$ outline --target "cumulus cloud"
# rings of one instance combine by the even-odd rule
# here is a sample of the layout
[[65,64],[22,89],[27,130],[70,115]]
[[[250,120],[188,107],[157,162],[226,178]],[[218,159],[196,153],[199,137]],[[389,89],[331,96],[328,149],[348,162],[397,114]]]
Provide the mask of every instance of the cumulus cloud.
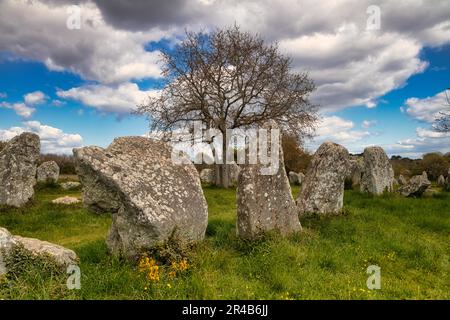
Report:
[[446,112],[450,109],[445,92],[445,91],[439,93],[434,96],[421,99],[413,97],[406,100],[405,106],[400,109],[413,118],[422,121],[430,123],[434,122],[441,112]]
[[362,125],[363,128],[367,129],[377,124],[377,121],[375,120],[363,120]]
[[66,99],[71,99],[79,101],[85,105],[92,107],[102,112],[111,112],[119,114],[125,114],[129,113],[135,109],[137,105],[143,103],[147,98],[149,96],[158,94],[156,90],[143,91],[139,89],[138,85],[134,83],[123,83],[116,86],[94,85],[88,85],[71,89],[64,91],[57,91],[57,95],[61,98]]
[[34,91],[36,92],[27,93],[29,94],[24,95],[24,100],[27,105],[36,105],[45,102],[46,98],[45,94],[43,92],[39,91]]
[[91,2],[86,2],[80,5],[81,29],[69,29],[66,22],[70,16],[67,3],[52,1],[5,0],[0,2],[0,51],[7,51],[21,57],[42,62],[51,70],[58,71],[66,70],[80,75],[84,78],[107,83],[126,81],[134,78],[159,77],[160,71],[158,64],[158,51],[148,52],[143,49],[146,42],[160,39],[165,34],[158,30],[143,32],[132,32],[115,29],[103,21],[102,14],[96,5]]
[[450,151],[450,133],[437,132],[419,127],[416,130],[416,137],[399,141],[397,143],[387,146],[386,150],[390,154],[397,154],[410,157],[417,158],[421,157],[423,154],[433,152],[440,151],[438,152],[446,153]]
[[[277,40],[282,50],[294,57],[294,66],[299,70],[308,70],[319,87],[311,98],[329,111],[357,105],[375,107],[379,97],[396,88],[403,86],[410,76],[423,71],[427,66],[427,62],[420,59],[420,51],[425,46],[439,46],[450,42],[450,7],[447,0],[428,2],[417,0],[398,1],[384,0],[342,0],[320,3],[310,0],[236,0],[224,1],[204,0],[148,1],[140,0],[129,2],[118,0],[63,0],[19,1],[5,0],[0,3],[0,50],[6,50],[23,57],[43,62],[50,70],[68,70],[88,79],[96,80],[104,84],[124,82],[134,79],[159,76],[160,69],[157,63],[157,53],[144,50],[145,44],[165,38],[176,41],[186,28],[190,30],[211,29],[215,27],[229,26],[236,23],[244,29],[259,33],[269,41]],[[67,5],[81,3],[82,27],[79,31],[66,29]],[[371,5],[378,5],[381,11],[381,30],[366,30],[368,15],[366,10]]]
[[27,106],[26,104],[22,103],[14,103],[2,102],[1,104],[0,102],[0,107],[1,107],[14,110],[16,114],[23,118],[30,118],[33,114],[35,112],[35,108]]
[[355,125],[352,121],[341,118],[337,116],[326,116],[321,119],[316,130],[316,135],[310,146],[315,149],[322,143],[326,141],[331,141],[345,146],[350,149],[351,152],[360,152],[359,147],[354,143],[361,142],[372,134],[366,130],[354,130]]
[[27,121],[20,127],[12,127],[8,129],[0,129],[0,140],[9,140],[18,135],[24,132],[33,132],[40,136],[41,144],[41,153],[71,154],[72,148],[81,147],[83,143],[83,138],[78,134],[69,134],[62,131],[61,129],[42,124],[37,121]]

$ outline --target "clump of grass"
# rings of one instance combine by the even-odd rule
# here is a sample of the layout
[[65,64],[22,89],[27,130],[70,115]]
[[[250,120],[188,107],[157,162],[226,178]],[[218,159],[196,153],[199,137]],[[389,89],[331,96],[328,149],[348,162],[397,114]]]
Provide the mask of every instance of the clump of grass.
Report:
[[167,239],[157,244],[145,254],[154,258],[159,262],[166,265],[188,259],[192,250],[196,243],[187,240],[180,235],[179,231],[175,228]]

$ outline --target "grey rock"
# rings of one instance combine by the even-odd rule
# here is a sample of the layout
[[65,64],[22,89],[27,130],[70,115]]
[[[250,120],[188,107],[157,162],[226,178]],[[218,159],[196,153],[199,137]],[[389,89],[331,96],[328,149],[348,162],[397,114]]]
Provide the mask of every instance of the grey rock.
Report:
[[300,193],[297,199],[297,205],[301,213],[334,214],[342,213],[345,178],[348,173],[350,165],[349,160],[349,155],[347,149],[338,144],[330,142],[325,142],[317,149],[307,170],[306,176]]
[[53,200],[51,202],[55,204],[63,204],[67,205],[80,203],[81,201],[77,198],[69,196],[63,196],[65,197],[60,197]]
[[61,187],[65,190],[70,190],[75,189],[81,186],[81,183],[79,182],[73,181],[69,181],[67,182],[61,183]]
[[[254,164],[247,164],[241,165],[241,171],[238,178],[237,195],[237,235],[242,238],[247,239],[253,239],[258,237],[268,231],[272,230],[276,230],[284,235],[301,230],[301,226],[298,217],[298,212],[291,194],[291,190],[289,182],[284,166],[284,160],[281,146],[278,151],[279,155],[278,171],[272,175],[263,175],[260,170],[265,167],[262,163]],[[275,122],[272,121],[263,125],[263,128],[268,130],[278,128]]]
[[207,204],[202,191],[199,176],[193,164],[186,159],[182,164],[175,163],[171,157],[171,148],[164,142],[141,137],[117,137],[108,148],[88,147],[73,150],[76,162],[76,169],[84,188],[84,203],[90,209],[100,212],[113,212],[113,220],[107,243],[112,254],[135,258],[143,250],[151,248],[159,242],[167,239],[174,231],[178,232],[180,237],[187,240],[200,240],[204,238],[208,219]]
[[350,179],[352,183],[352,187],[355,188],[360,185],[361,181],[362,174],[364,166],[364,162],[362,157],[353,157],[348,161],[350,162],[349,169],[347,176],[347,179]]
[[214,183],[215,178],[215,174],[213,169],[206,168],[206,169],[201,170],[200,174],[200,178],[202,183],[207,183],[211,184]]
[[34,186],[36,183],[36,174],[37,164],[40,154],[40,139],[36,134],[30,133],[24,133],[11,139],[7,144],[0,152],[0,204],[5,204],[10,206],[21,207],[33,197],[34,193]]
[[6,229],[0,227],[0,275],[6,274],[7,272],[4,256],[5,258],[9,253],[15,243],[14,239],[10,232]]
[[442,186],[444,186],[446,181],[445,180],[444,176],[442,175],[441,174],[438,178],[437,182],[438,186],[444,187]]
[[403,185],[407,184],[407,180],[406,179],[403,175],[399,175],[398,180],[399,185]]
[[59,179],[60,169],[58,165],[55,161],[49,161],[42,163],[37,169],[37,181],[43,183],[57,183],[58,179]]
[[300,184],[299,181],[299,175],[296,173],[292,171],[290,171],[289,174],[289,182],[292,184],[298,184],[296,185]]
[[239,174],[241,170],[240,166],[237,164],[235,163],[233,163],[228,166],[230,166],[229,169],[230,179],[231,185],[236,186],[237,186]]
[[382,194],[385,190],[389,192],[393,192],[393,186],[394,172],[388,157],[382,148],[377,146],[372,147],[367,147],[364,151],[364,167],[360,187],[361,191],[377,195]]
[[299,182],[297,182],[301,185],[303,182],[305,178],[305,174],[304,174],[301,172],[298,173],[298,178]]
[[411,178],[408,183],[404,185],[397,190],[400,194],[406,197],[420,197],[428,188],[431,184],[431,183],[428,179],[426,172],[423,172],[422,175],[418,175]]
[[49,256],[55,261],[58,266],[62,267],[66,267],[70,265],[76,265],[79,263],[79,259],[74,251],[52,243],[32,238],[27,238],[15,235],[11,235],[9,231],[3,228],[0,228],[0,275],[8,272],[5,263],[5,259],[16,245],[21,245],[32,254],[38,256]]

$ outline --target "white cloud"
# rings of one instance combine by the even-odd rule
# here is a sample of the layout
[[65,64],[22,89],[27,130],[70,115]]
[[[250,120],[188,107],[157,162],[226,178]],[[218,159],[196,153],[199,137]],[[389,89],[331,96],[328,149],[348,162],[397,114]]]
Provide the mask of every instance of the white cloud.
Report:
[[26,104],[22,103],[12,103],[2,102],[1,104],[0,102],[0,107],[1,107],[14,110],[16,114],[23,118],[30,118],[33,114],[35,112],[35,108],[27,106]]
[[149,32],[133,32],[115,29],[103,21],[101,13],[94,3],[88,2],[81,4],[81,29],[67,29],[66,22],[70,15],[67,10],[68,6],[62,2],[50,1],[2,0],[0,4],[0,50],[11,52],[21,57],[43,62],[49,70],[60,71],[67,70],[80,75],[86,79],[97,80],[104,83],[118,82],[136,78],[159,77],[160,71],[157,63],[158,57],[158,52],[148,52],[144,50],[145,43],[154,40],[159,40],[165,33],[156,29]]
[[36,105],[45,102],[46,98],[45,94],[43,92],[39,91],[34,91],[36,92],[27,93],[29,94],[24,95],[24,100],[27,105]]
[[370,131],[364,130],[355,130],[354,127],[355,127],[353,122],[349,120],[344,119],[337,116],[326,116],[321,119],[316,131],[316,136],[313,140],[311,146],[314,150],[322,143],[326,141],[331,141],[342,145],[350,149],[349,152],[360,152],[359,147],[354,143],[360,142],[371,135]]
[[362,125],[363,128],[367,129],[377,124],[377,121],[375,120],[363,120]]
[[141,91],[136,83],[123,83],[116,86],[92,85],[88,85],[63,91],[58,91],[57,94],[60,98],[71,99],[82,102],[83,104],[94,108],[102,112],[111,112],[119,114],[125,114],[129,113],[135,109],[137,104],[143,103],[149,95],[154,95],[158,92],[155,90]]
[[416,130],[416,137],[402,140],[394,144],[387,146],[386,150],[391,155],[395,154],[416,158],[420,158],[423,154],[431,152],[439,152],[446,153],[450,151],[450,133],[437,132],[419,127]]
[[445,90],[432,97],[428,97],[423,99],[413,97],[406,100],[405,106],[401,108],[402,111],[407,113],[410,116],[418,120],[430,123],[434,122],[439,115],[440,112],[449,111],[450,107],[446,99]]
[[12,127],[8,129],[0,129],[0,140],[9,140],[18,135],[24,132],[33,132],[40,136],[41,144],[41,153],[71,154],[73,148],[82,146],[83,142],[83,138],[78,134],[69,134],[64,132],[60,129],[46,125],[44,125],[37,121],[28,121],[23,123],[23,126],[19,127]]

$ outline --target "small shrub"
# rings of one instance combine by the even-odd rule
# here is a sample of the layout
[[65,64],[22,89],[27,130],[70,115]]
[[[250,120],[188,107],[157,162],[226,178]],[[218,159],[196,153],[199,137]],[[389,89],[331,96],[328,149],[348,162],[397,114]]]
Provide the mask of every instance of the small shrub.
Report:
[[184,259],[188,259],[194,245],[193,242],[188,241],[182,238],[177,230],[178,229],[174,229],[168,239],[154,246],[147,254],[152,257],[153,257],[159,262],[166,265],[169,265],[173,262],[179,262]]

